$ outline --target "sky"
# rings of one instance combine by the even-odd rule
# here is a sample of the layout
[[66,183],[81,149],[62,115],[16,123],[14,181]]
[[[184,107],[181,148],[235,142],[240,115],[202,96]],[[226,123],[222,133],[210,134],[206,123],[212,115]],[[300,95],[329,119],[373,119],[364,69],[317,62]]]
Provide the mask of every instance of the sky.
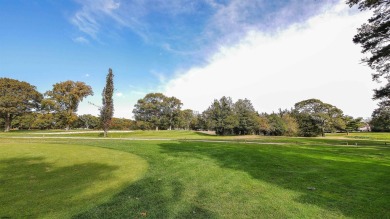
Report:
[[0,77],[7,77],[27,82],[35,86],[42,93],[51,89],[53,84],[67,80],[82,81],[93,87],[94,95],[84,99],[77,113],[98,115],[97,105],[101,105],[101,95],[109,68],[113,69],[115,90],[114,99],[115,117],[132,118],[132,109],[137,100],[152,92],[161,92],[168,96],[175,96],[183,102],[183,107],[202,112],[215,100],[227,95],[235,100],[247,98],[251,100],[256,110],[267,113],[293,107],[295,103],[306,99],[315,98],[336,106],[350,116],[368,118],[376,107],[376,102],[372,101],[373,90],[380,85],[370,79],[372,70],[360,62],[364,56],[359,45],[353,44],[352,39],[358,27],[370,17],[370,12],[361,12],[346,5],[345,0],[148,0],[0,0]]

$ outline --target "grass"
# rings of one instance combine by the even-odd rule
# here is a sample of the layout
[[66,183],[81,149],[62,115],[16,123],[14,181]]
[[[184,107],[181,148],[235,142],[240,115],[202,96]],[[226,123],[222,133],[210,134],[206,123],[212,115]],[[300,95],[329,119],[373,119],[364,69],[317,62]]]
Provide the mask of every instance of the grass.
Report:
[[141,178],[147,169],[147,162],[138,156],[127,153],[95,147],[87,147],[74,143],[58,144],[18,141],[10,141],[2,139],[0,147],[0,204],[0,218],[69,218],[74,215],[110,200],[113,196],[131,183]]
[[[0,154],[0,174],[9,176],[10,183],[0,182],[0,187],[9,189],[14,186],[25,188],[29,186],[28,181],[21,180],[29,174],[14,178],[12,173],[19,169],[16,164],[21,163],[28,170],[34,163],[16,160],[12,163],[4,162],[17,157],[41,157],[31,145],[42,147],[42,152],[49,148],[58,148],[58,153],[54,157],[47,153],[45,159],[36,161],[44,164],[38,169],[42,180],[34,197],[39,194],[40,204],[34,207],[35,212],[25,217],[52,217],[50,213],[42,213],[42,206],[51,206],[46,208],[58,213],[55,218],[239,218],[390,218],[390,210],[388,206],[390,199],[390,147],[372,137],[360,139],[335,136],[324,138],[288,138],[284,137],[272,138],[263,137],[246,139],[248,143],[243,139],[231,137],[202,136],[198,133],[184,132],[138,132],[139,138],[162,138],[168,136],[177,140],[165,141],[132,141],[120,139],[102,140],[76,139],[9,139],[4,134],[0,137],[2,153],[5,147],[11,154],[21,150],[16,145],[26,145],[30,152],[12,156]],[[126,158],[115,164],[97,165],[79,170],[89,176],[85,179],[78,179],[76,184],[57,186],[58,182],[45,173],[45,165],[62,162],[56,166],[57,171],[69,172],[64,165],[77,166],[73,161],[60,161],[77,148],[103,150],[102,153],[88,153],[92,160],[86,163],[96,163],[95,158],[109,152],[133,156],[148,166],[148,172],[138,175],[138,180],[130,180],[117,190],[93,194],[101,200],[89,205],[83,205],[85,199],[92,200],[85,191],[91,182],[103,185],[102,180],[109,180],[112,172],[117,170],[112,166],[119,166]],[[33,196],[21,196],[3,201],[0,193],[0,202],[8,204],[0,206],[0,217],[18,217],[15,203],[29,203]],[[53,190],[66,186],[71,190],[67,195],[77,197],[75,211],[66,211],[68,203],[62,202],[60,196],[53,196],[52,192],[40,196],[40,190]],[[227,140],[228,142],[210,142],[190,141],[189,137],[196,139]],[[57,201],[58,205],[52,206],[48,203]],[[113,162],[119,159],[107,159]],[[121,174],[128,175],[125,170]],[[18,136],[14,133],[8,136]],[[6,214],[2,212],[15,212]]]

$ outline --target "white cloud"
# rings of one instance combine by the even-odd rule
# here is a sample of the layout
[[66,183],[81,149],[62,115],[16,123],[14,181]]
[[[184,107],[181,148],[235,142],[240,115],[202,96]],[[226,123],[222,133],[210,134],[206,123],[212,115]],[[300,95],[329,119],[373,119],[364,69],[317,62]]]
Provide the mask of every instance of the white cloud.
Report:
[[88,74],[85,74],[85,77],[90,77],[90,74],[86,73]]
[[222,47],[210,58],[207,65],[193,68],[183,72],[178,72],[176,77],[164,84],[166,94],[175,96],[182,100],[185,107],[200,111],[205,110],[214,99],[224,96],[230,96],[234,99],[249,98],[259,112],[270,112],[275,111],[279,108],[291,108],[295,102],[310,98],[317,98],[343,109],[345,114],[356,116],[369,116],[376,104],[371,100],[373,88],[378,85],[371,81],[371,70],[367,67],[360,64],[361,55],[359,46],[352,43],[352,39],[358,27],[369,18],[369,13],[353,13],[343,1],[337,5],[302,23],[293,25],[272,35],[258,31],[249,31],[239,43]]
[[85,38],[80,36],[80,37],[73,38],[72,40],[77,43],[84,44],[88,44],[89,42],[90,41]]
[[123,95],[123,93],[119,92],[115,94],[117,97],[122,97]]

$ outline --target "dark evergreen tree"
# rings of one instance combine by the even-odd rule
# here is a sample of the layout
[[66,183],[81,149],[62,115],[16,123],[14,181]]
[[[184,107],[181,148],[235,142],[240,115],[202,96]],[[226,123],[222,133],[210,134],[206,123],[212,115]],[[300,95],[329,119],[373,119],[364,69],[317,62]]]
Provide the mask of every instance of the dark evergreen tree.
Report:
[[109,130],[113,115],[114,111],[113,97],[114,89],[113,76],[114,78],[111,67],[106,78],[106,85],[102,93],[102,101],[103,105],[100,111],[100,117],[101,123],[104,133],[104,137],[107,137],[108,130]]
[[[373,10],[373,16],[369,18],[367,23],[365,23],[358,29],[358,33],[353,37],[353,42],[362,46],[362,53],[369,54],[369,55],[361,60],[375,71],[372,75],[374,80],[379,80],[382,76],[390,82],[390,77],[389,73],[390,69],[390,0],[348,0],[347,3],[351,6],[358,5],[359,10]],[[389,98],[390,88],[390,84],[375,91],[375,99]]]

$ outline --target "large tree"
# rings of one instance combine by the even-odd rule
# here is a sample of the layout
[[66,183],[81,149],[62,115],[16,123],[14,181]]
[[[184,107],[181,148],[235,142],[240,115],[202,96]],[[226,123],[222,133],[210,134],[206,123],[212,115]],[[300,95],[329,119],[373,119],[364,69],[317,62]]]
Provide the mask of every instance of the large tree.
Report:
[[235,134],[241,135],[245,135],[254,133],[255,131],[257,121],[256,120],[257,114],[250,100],[246,99],[239,99],[233,106],[234,114],[235,112],[237,120],[237,124],[234,130],[235,130]]
[[[390,0],[348,0],[347,3],[351,6],[358,5],[359,10],[373,10],[373,16],[369,18],[367,23],[365,23],[358,29],[358,33],[353,37],[353,42],[362,46],[362,52],[369,55],[361,60],[375,71],[372,75],[374,80],[379,80],[382,76],[390,82],[390,77],[389,73],[390,69]],[[375,98],[389,97],[389,92],[390,88],[388,84],[387,86],[383,87],[376,91]],[[387,90],[387,92],[380,92],[383,90]]]
[[140,121],[147,122],[153,126],[157,131],[162,127],[166,129],[172,129],[173,126],[178,123],[179,118],[180,114],[180,111],[182,104],[180,100],[174,97],[168,97],[161,93],[149,93],[143,98],[138,100],[134,107],[133,112],[136,121]]
[[102,101],[103,105],[101,108],[100,113],[100,117],[101,123],[104,133],[104,137],[107,137],[107,133],[110,126],[114,111],[113,97],[114,89],[113,76],[114,78],[111,67],[106,78],[106,85],[102,93]]
[[231,98],[223,96],[220,100],[214,100],[214,101],[210,107],[204,112],[206,118],[210,121],[211,125],[211,128],[214,129],[217,135],[226,135],[233,134],[234,130],[234,127],[236,127],[238,123],[237,118],[233,110],[233,103]]
[[382,102],[377,105],[380,106],[376,109],[374,111],[372,114],[372,118],[370,122],[371,127],[372,125],[372,130],[375,131],[386,132],[390,132],[390,106],[388,102]]
[[26,82],[20,81],[14,79],[6,78],[0,78],[0,116],[4,119],[5,123],[5,132],[9,132],[12,120],[16,117],[32,111],[38,109],[42,96],[36,89],[36,87]]
[[345,124],[343,118],[343,111],[332,105],[327,103],[323,103],[323,102],[317,99],[308,99],[295,104],[295,109],[296,113],[301,114],[297,116],[300,128],[305,129],[310,123],[310,126],[315,125],[313,128],[318,129],[314,127],[317,126],[320,131],[321,129],[321,135],[325,137],[325,131],[331,131],[335,129],[340,130],[345,129]]
[[68,131],[71,124],[77,120],[77,116],[75,113],[77,112],[79,104],[84,98],[90,95],[94,95],[91,87],[83,82],[76,82],[68,80],[68,81],[57,83],[53,85],[53,89],[44,93],[48,97],[47,102],[51,102],[58,116],[65,126]]

